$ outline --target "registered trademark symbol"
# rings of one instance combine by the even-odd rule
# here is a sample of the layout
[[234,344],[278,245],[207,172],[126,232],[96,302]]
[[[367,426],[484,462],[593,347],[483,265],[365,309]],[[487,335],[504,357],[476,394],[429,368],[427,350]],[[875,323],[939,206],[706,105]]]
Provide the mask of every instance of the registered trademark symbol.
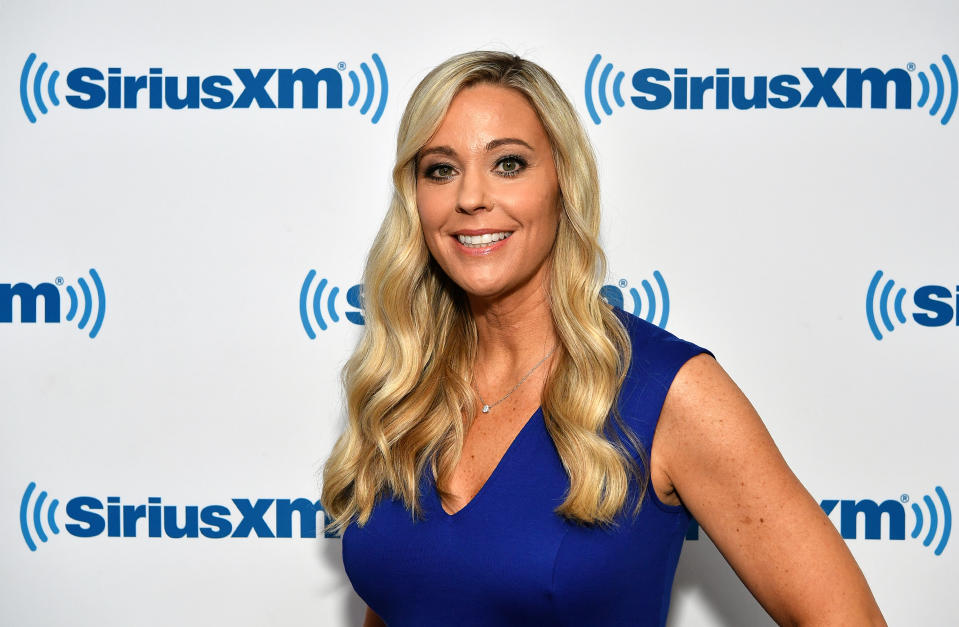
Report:
[[55,280],[56,285],[59,285],[57,286],[63,285],[64,281],[64,280],[62,276],[57,276]]
[[626,287],[628,283],[626,279],[620,279],[618,283],[621,288],[625,288]]
[[345,70],[346,66],[345,62],[340,61],[337,65],[338,70],[342,71]]
[[907,503],[909,500],[909,495],[904,493],[900,497],[900,501],[903,503]]
[[915,70],[916,68],[916,64],[912,62],[908,62],[906,66],[907,70],[911,72]]

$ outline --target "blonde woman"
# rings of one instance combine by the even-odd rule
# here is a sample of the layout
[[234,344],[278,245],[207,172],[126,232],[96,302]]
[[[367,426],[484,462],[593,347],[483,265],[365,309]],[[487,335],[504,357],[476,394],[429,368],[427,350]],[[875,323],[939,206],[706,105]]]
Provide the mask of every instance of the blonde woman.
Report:
[[393,199],[370,253],[364,275],[366,332],[344,370],[349,422],[324,468],[322,505],[333,518],[330,530],[343,531],[343,561],[352,585],[368,606],[366,626],[567,625],[664,625],[674,572],[692,514],[765,609],[778,623],[828,625],[885,624],[864,577],[838,533],[787,466],[753,407],[707,351],[605,303],[599,296],[606,262],[598,243],[600,215],[596,167],[589,142],[571,104],[552,77],[536,64],[502,52],[474,52],[453,57],[429,73],[414,91],[399,128]]

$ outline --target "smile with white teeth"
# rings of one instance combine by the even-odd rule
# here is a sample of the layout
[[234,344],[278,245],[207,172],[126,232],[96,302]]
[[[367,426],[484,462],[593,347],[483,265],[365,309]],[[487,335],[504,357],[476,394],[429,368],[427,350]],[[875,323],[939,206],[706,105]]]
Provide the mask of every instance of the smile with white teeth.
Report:
[[511,236],[513,232],[500,232],[496,233],[488,233],[480,235],[470,236],[461,234],[456,236],[460,243],[467,247],[477,248],[487,246],[492,243],[505,239]]

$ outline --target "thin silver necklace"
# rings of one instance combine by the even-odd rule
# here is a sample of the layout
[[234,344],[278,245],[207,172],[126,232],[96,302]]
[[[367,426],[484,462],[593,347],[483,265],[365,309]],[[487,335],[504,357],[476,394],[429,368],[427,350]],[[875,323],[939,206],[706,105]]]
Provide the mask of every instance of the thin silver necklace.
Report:
[[546,356],[537,363],[507,394],[497,401],[491,404],[487,404],[483,399],[477,387],[477,393],[482,404],[483,404],[482,411],[484,413],[489,413],[490,410],[505,400],[528,379],[530,375],[546,361],[553,353],[556,349],[558,345],[554,345],[554,346],[546,355]]

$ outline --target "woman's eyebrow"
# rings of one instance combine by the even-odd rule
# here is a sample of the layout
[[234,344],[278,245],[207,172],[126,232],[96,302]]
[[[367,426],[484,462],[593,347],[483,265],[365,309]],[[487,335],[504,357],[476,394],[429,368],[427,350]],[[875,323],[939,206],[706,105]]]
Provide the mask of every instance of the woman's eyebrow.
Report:
[[430,154],[440,154],[448,156],[456,156],[456,152],[451,147],[447,146],[436,146],[420,151],[417,156],[418,159]]
[[518,144],[524,146],[530,150],[535,150],[526,142],[517,138],[502,138],[498,139],[495,139],[489,142],[485,147],[486,151],[490,151],[500,146],[510,144]]
[[[515,144],[523,146],[530,150],[534,150],[532,146],[522,139],[516,138],[500,138],[489,141],[484,148],[488,152],[504,145]],[[432,147],[425,149],[418,153],[417,158],[419,159],[431,154],[440,154],[452,157],[456,156],[456,151],[450,146],[441,145]]]

